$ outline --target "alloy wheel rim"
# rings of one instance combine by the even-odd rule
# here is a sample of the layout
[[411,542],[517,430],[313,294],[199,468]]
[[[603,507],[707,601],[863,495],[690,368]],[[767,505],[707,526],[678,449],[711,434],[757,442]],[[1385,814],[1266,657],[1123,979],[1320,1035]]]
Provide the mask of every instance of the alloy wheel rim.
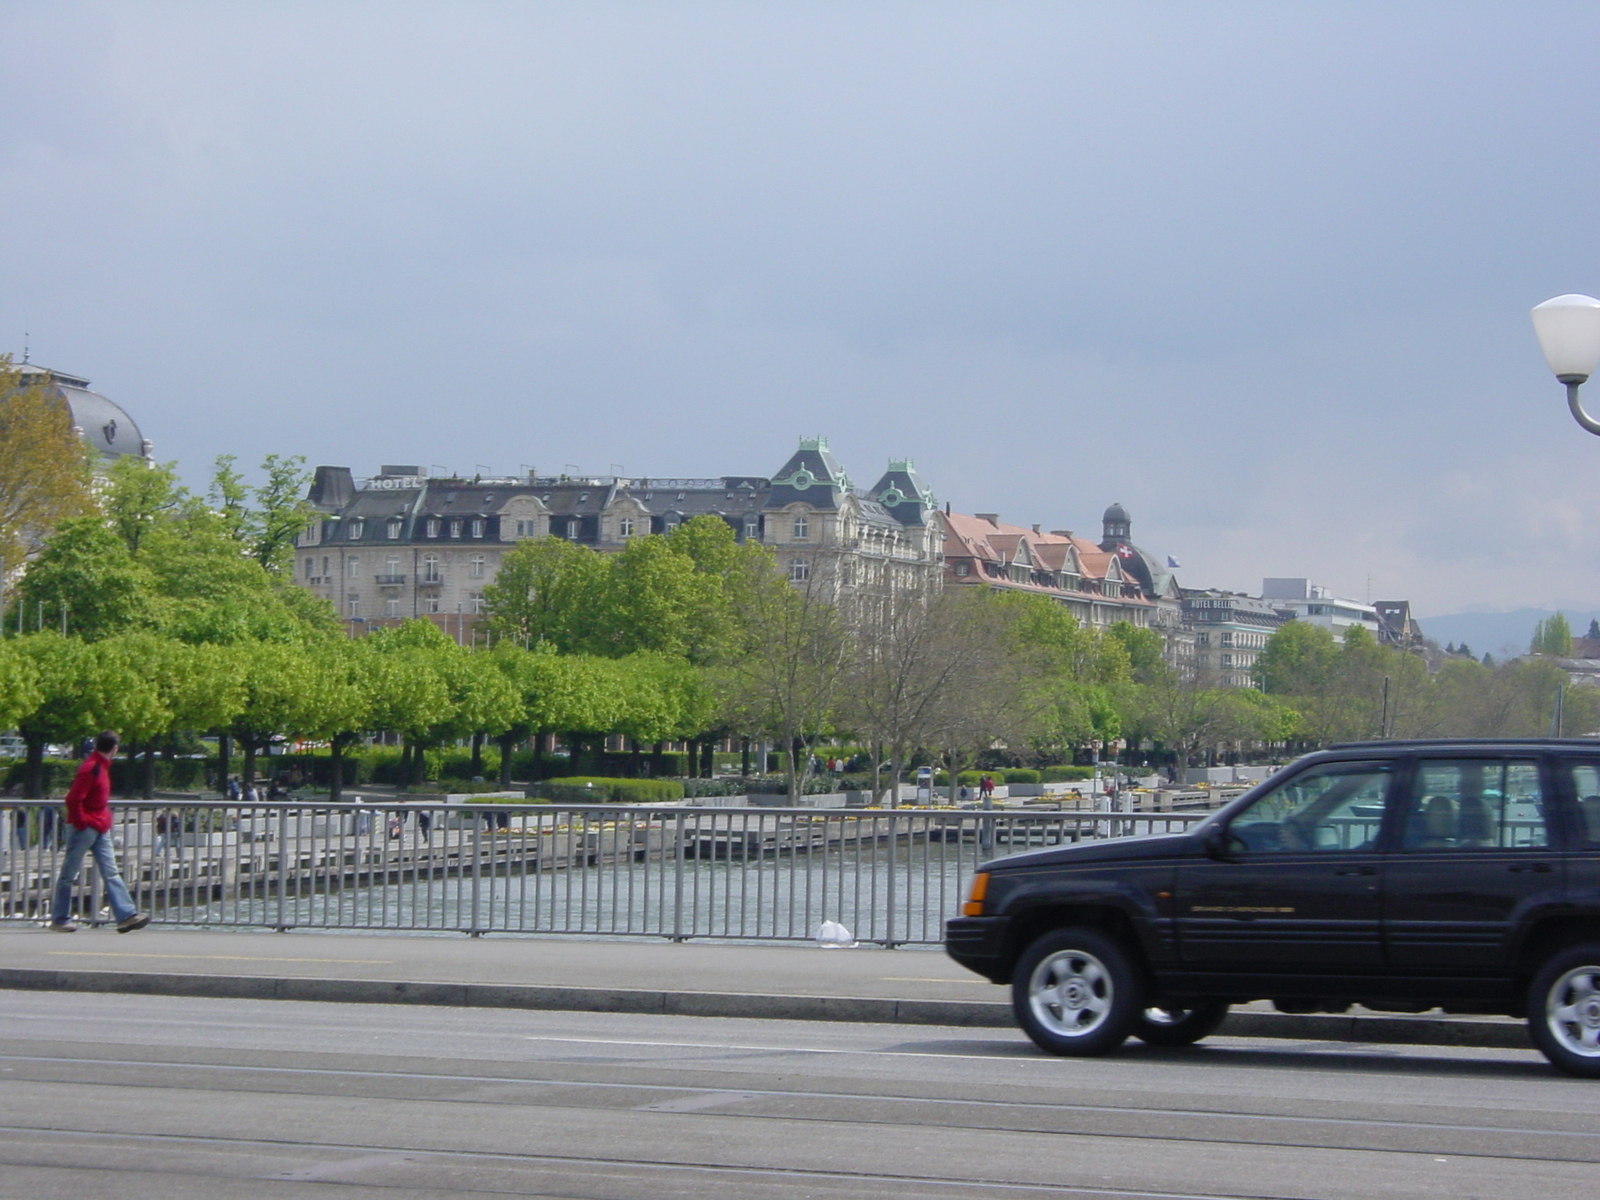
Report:
[[1079,950],[1063,950],[1050,955],[1039,963],[1030,978],[1029,999],[1031,1011],[1040,1024],[1054,1035],[1068,1038],[1086,1036],[1101,1027],[1109,1017],[1113,998],[1112,978],[1104,963],[1092,954]]
[[1587,1058],[1600,1058],[1600,966],[1588,965],[1568,970],[1552,986],[1547,996],[1546,1009],[1547,1028],[1559,1044],[1570,1053]]
[[1158,1026],[1176,1026],[1193,1014],[1193,1010],[1186,1008],[1173,1008],[1149,1007],[1144,1010],[1143,1018],[1147,1024]]

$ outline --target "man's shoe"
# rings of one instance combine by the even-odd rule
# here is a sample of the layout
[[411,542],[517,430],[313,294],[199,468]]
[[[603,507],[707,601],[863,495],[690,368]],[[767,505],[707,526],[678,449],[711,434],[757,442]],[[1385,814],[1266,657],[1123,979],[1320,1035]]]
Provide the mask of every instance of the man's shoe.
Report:
[[77,931],[78,926],[75,921],[69,920],[64,922],[51,922],[47,927],[49,931],[59,933],[72,933]]
[[116,930],[120,933],[125,933],[141,929],[148,925],[151,919],[149,915],[137,913],[118,922]]

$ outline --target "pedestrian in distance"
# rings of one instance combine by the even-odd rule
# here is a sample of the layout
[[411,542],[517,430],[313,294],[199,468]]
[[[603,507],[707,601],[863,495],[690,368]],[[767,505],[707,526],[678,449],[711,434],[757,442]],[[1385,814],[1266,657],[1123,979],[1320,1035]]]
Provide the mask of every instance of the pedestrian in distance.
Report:
[[94,750],[84,759],[65,798],[67,830],[63,860],[53,897],[50,931],[74,932],[78,927],[71,917],[72,892],[77,882],[85,855],[92,854],[120,933],[130,932],[148,925],[150,917],[137,911],[119,874],[111,831],[110,787],[111,759],[119,746],[119,736],[107,730],[94,739]]
[[992,797],[995,785],[992,778],[987,774],[981,777],[979,788],[983,801],[988,802]]

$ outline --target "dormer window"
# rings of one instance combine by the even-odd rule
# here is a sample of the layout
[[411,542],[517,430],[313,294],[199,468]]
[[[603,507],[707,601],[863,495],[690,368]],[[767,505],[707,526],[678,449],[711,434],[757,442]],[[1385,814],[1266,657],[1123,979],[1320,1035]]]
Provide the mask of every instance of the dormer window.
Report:
[[450,538],[459,539],[462,535],[462,521],[453,519],[450,523]]
[[618,527],[618,534],[620,538],[630,538],[634,535],[635,527],[633,518],[629,517],[624,517],[619,520]]
[[435,538],[439,536],[441,525],[440,519],[435,518],[429,518],[426,523],[426,536],[430,538]]
[[485,532],[486,522],[482,519],[474,519],[471,524],[471,534],[473,538],[482,538]]
[[400,538],[403,527],[403,521],[399,518],[393,518],[387,523],[386,535],[391,541]]
[[792,532],[794,540],[799,541],[809,540],[809,521],[806,515],[798,515],[793,518]]
[[351,540],[357,540],[361,539],[364,533],[364,522],[361,518],[351,519],[348,528],[348,538]]

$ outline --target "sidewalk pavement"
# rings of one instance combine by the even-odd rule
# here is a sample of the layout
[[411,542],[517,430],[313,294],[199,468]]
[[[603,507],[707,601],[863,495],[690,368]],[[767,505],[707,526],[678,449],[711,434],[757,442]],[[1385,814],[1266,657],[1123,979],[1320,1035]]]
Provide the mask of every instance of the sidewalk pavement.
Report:
[[[826,949],[810,946],[491,936],[237,931],[151,928],[123,938],[109,927],[85,928],[67,938],[27,922],[0,926],[0,988],[362,1003],[398,1003],[755,1018],[1005,1027],[1013,1024],[1007,992],[964,970],[936,949]],[[1255,1004],[1230,1013],[1222,1035],[1344,1042],[1530,1048],[1524,1025],[1506,1018],[1372,1015],[1289,1015]]]

